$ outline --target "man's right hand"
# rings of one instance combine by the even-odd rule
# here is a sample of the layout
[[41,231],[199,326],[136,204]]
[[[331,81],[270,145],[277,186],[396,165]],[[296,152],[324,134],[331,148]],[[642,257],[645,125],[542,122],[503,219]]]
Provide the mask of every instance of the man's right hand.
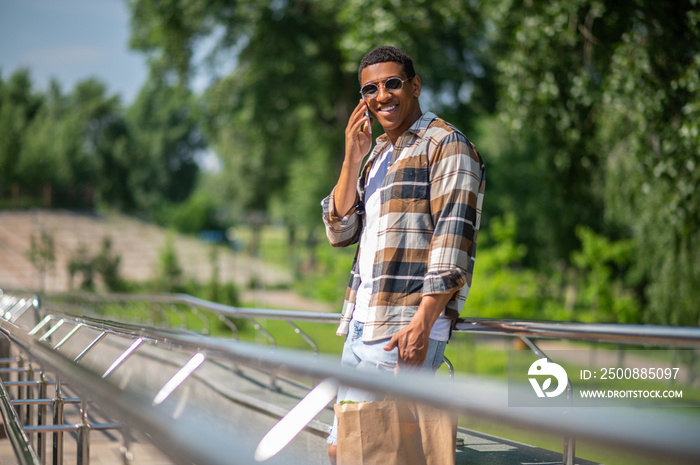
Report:
[[353,111],[349,119],[345,132],[345,162],[355,166],[360,165],[371,148],[372,142],[372,135],[371,128],[373,119],[367,116],[368,108],[364,100],[360,101]]
[[371,131],[372,119],[365,114],[368,108],[364,100],[360,100],[350,116],[345,132],[345,155],[339,179],[334,190],[335,209],[338,216],[343,217],[357,203],[357,193],[356,186],[357,180],[363,160],[370,150],[372,145]]

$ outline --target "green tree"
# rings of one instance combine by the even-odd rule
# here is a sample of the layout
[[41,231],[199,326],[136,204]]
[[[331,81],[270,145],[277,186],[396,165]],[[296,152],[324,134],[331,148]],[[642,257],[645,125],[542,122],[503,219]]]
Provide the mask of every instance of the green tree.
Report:
[[[86,158],[81,154],[84,150],[83,135],[83,124],[76,116],[69,96],[63,94],[58,84],[53,81],[45,98],[45,103],[27,128],[23,149],[15,173],[15,179],[27,186],[52,185],[52,192],[59,196],[67,190],[85,182],[84,177],[77,177],[71,168]],[[95,168],[93,162],[91,167],[84,167],[78,170],[82,173],[90,173],[94,176]]]
[[170,85],[158,76],[150,78],[127,113],[132,135],[138,148],[135,162],[141,167],[131,177],[129,187],[134,193],[136,204],[143,209],[153,212],[164,205],[181,202],[188,198],[194,189],[198,178],[199,170],[196,157],[206,144],[198,124],[195,101],[190,91],[179,85]]
[[9,186],[17,182],[17,167],[25,144],[27,127],[38,114],[43,104],[42,96],[33,90],[30,72],[24,68],[15,72],[4,82],[0,78],[0,185]]
[[112,95],[103,83],[92,78],[81,81],[69,93],[64,93],[56,82],[52,82],[46,94],[34,92],[28,70],[19,70],[4,82],[0,78],[0,185],[5,189],[12,185],[34,193],[43,186],[49,186],[55,206],[92,207],[93,196],[100,204],[123,211],[153,214],[164,205],[183,201],[193,191],[199,172],[195,157],[206,144],[197,125],[196,106],[190,91],[181,86],[169,86],[160,81],[149,81],[127,114],[118,95]]
[[[203,119],[211,145],[222,161],[223,194],[235,216],[244,218],[248,212],[274,212],[297,231],[308,230],[311,245],[319,225],[319,202],[335,183],[343,156],[343,134],[349,113],[359,100],[357,67],[362,56],[374,46],[395,43],[414,56],[424,83],[426,109],[433,109],[468,131],[472,117],[477,113],[494,107],[494,88],[485,46],[485,27],[478,10],[472,3],[449,0],[408,0],[398,8],[395,1],[357,1],[298,0],[274,2],[258,0],[232,4],[222,0],[132,0],[132,46],[148,55],[153,75],[188,85],[196,72],[206,71],[213,76],[205,94]],[[207,67],[207,63],[225,63],[226,74]],[[198,58],[204,43],[212,52],[206,60]]]
[[[500,115],[516,135],[513,143],[516,159],[530,158],[528,174],[535,172],[534,183],[525,183],[536,187],[537,210],[517,210],[519,229],[530,236],[530,250],[540,264],[566,259],[579,244],[573,230],[577,224],[591,225],[600,231],[602,203],[599,178],[603,156],[595,140],[597,125],[596,113],[602,90],[602,81],[609,66],[609,48],[626,29],[628,6],[621,2],[603,4],[586,0],[534,1],[519,2],[505,0],[491,3],[491,17],[497,29],[493,46],[496,56],[501,95],[499,103]],[[521,204],[529,199],[516,199],[517,191],[509,193]],[[510,156],[501,162],[508,165]]]
[[94,79],[88,79],[78,83],[71,93],[63,94],[57,84],[53,82],[34,118],[26,126],[13,173],[13,180],[31,187],[48,183],[53,186],[53,195],[58,206],[90,206],[93,191],[104,204],[127,210],[134,209],[134,202],[129,189],[129,179],[135,171],[132,161],[133,146],[118,95],[110,96],[104,84]]
[[155,219],[158,223],[172,227],[183,233],[195,234],[207,230],[220,230],[224,228],[217,217],[217,201],[203,189],[200,189],[190,195],[186,201],[160,208],[156,212]]
[[493,218],[487,231],[480,232],[480,249],[477,255],[477,263],[470,293],[466,303],[464,312],[470,316],[490,318],[542,319],[550,316],[544,314],[545,300],[541,293],[537,274],[531,269],[524,269],[521,264],[527,252],[525,245],[516,243],[516,223],[514,214],[509,214],[504,217]]
[[629,228],[638,245],[635,251],[635,271],[644,275],[648,283],[644,292],[648,303],[647,321],[667,324],[700,325],[700,309],[697,304],[700,299],[700,202],[698,198],[700,151],[700,7],[696,0],[637,4],[629,30],[622,36],[611,57],[610,71],[602,94],[601,125],[601,139],[609,154],[604,195],[612,218]]
[[[695,303],[700,296],[700,270],[696,265],[700,250],[700,203],[697,198],[700,127],[698,81],[700,58],[700,20],[697,0],[651,2],[640,0],[606,2],[586,0],[526,1],[501,0],[487,4],[495,31],[492,49],[496,56],[502,98],[499,104],[500,115],[512,130],[510,138],[517,148],[514,157],[532,156],[531,168],[539,173],[536,199],[544,199],[538,210],[517,209],[519,232],[531,227],[536,247],[528,247],[539,263],[552,264],[567,261],[580,242],[574,232],[579,223],[614,239],[633,235],[636,246],[632,269],[646,279],[647,321],[698,325],[700,311]],[[510,156],[506,153],[499,158],[505,172]],[[517,191],[512,191],[510,205],[529,201],[515,198]]]
[[71,94],[70,99],[73,115],[82,131],[82,150],[73,153],[69,159],[73,182],[81,181],[96,187],[99,201],[118,209],[126,211],[134,211],[136,204],[130,185],[130,179],[141,169],[136,162],[133,140],[119,96],[109,94],[104,84],[92,78],[78,83]]

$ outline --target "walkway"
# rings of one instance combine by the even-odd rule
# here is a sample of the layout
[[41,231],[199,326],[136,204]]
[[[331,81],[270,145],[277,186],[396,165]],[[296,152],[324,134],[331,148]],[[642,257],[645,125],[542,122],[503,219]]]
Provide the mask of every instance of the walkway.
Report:
[[[213,416],[225,419],[230,428],[229,434],[233,436],[249,435],[251,451],[272,426],[308,392],[308,387],[304,382],[280,377],[276,380],[279,390],[272,389],[270,376],[232,363],[227,367],[215,362],[206,362],[191,379],[181,386],[163,406],[172,415],[174,422],[187,408],[206,418]],[[561,463],[561,454],[460,428],[458,436],[464,443],[457,448],[457,465],[475,464],[484,465],[528,465],[533,464],[552,465]],[[145,346],[111,375],[112,381],[122,386],[137,384],[138,389],[154,394],[187,358],[167,347]],[[328,407],[280,453],[274,463],[292,463],[295,459],[310,465],[327,465],[325,436],[333,417],[332,408]],[[107,433],[92,431],[90,450],[93,464],[116,465],[120,460],[121,434],[117,432]],[[80,363],[99,373],[103,372],[127,346],[127,342],[107,336],[96,351],[89,353]],[[134,464],[155,465],[166,464],[170,461],[145,441],[141,440],[133,447]],[[88,329],[77,333],[60,351],[66,355],[75,356],[94,336]],[[0,465],[14,463],[6,441],[0,441]],[[74,463],[75,441],[66,435],[66,464]],[[95,421],[105,421],[98,409],[88,408]],[[579,465],[593,465],[590,461],[576,460]],[[57,332],[54,340],[64,337]],[[70,414],[77,415],[75,407]]]

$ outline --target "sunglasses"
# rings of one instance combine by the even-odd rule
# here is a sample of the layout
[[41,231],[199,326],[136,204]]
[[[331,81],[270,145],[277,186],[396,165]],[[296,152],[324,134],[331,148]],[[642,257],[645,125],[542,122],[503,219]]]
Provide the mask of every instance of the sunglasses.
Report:
[[[408,78],[403,80],[397,77],[392,77],[383,82],[383,86],[387,92],[394,93],[402,89],[404,82],[409,80],[413,78]],[[381,82],[377,83],[369,83],[362,87],[360,92],[363,98],[368,99],[374,98],[378,95],[379,91],[379,85]]]

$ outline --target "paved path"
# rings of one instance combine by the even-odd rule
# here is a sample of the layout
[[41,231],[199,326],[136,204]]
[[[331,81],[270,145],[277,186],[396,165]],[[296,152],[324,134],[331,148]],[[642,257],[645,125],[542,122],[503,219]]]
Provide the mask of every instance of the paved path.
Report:
[[[267,374],[243,367],[235,367],[233,361],[225,366],[209,360],[161,406],[177,420],[179,412],[188,411],[208,419],[218,419],[230,435],[237,437],[248,437],[251,451],[268,430],[308,392],[308,385],[302,381],[278,378],[279,391],[270,387],[271,380]],[[561,463],[561,454],[469,430],[460,428],[458,435],[465,444],[457,448],[457,465],[475,464],[484,465],[516,465],[534,464],[549,465]],[[155,395],[174,372],[187,361],[188,357],[165,346],[144,346],[109,378],[117,384]],[[327,465],[325,436],[334,416],[329,406],[279,454],[277,463],[303,463],[311,465]],[[123,351],[130,342],[108,337],[81,361],[81,365],[101,374]],[[110,465],[118,463],[121,437],[118,433],[106,434],[93,431],[91,449],[92,463]],[[167,457],[156,450],[145,441],[139,441],[134,449],[134,465],[156,465],[169,463]],[[90,330],[80,331],[61,348],[61,352],[69,356],[77,355],[94,337]],[[89,410],[97,421],[107,421],[96,408]],[[12,462],[3,451],[0,440],[0,464]],[[71,448],[74,440],[66,438],[66,450],[72,455]],[[58,341],[64,336],[62,327],[52,337]],[[594,465],[589,461],[577,460],[578,465]],[[67,457],[65,463],[74,463],[72,457]]]

